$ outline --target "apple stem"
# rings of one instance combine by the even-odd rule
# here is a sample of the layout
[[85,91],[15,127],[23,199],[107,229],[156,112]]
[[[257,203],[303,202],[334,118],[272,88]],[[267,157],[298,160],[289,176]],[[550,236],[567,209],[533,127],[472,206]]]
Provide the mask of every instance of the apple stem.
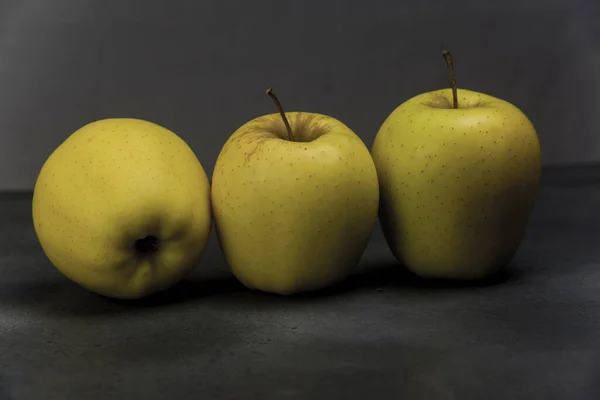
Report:
[[279,100],[271,88],[270,88],[266,90],[266,93],[271,97],[275,104],[278,110],[285,125],[289,141],[294,141],[292,130],[290,126],[286,116],[283,108]]
[[458,107],[457,85],[456,84],[455,71],[453,63],[453,59],[451,53],[447,50],[444,49],[442,52],[447,67],[449,71],[451,81],[453,97],[453,108],[457,109]]

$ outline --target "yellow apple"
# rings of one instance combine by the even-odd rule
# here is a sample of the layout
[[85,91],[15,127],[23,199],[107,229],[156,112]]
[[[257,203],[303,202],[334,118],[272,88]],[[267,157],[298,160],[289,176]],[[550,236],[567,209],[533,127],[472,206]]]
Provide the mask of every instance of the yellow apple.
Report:
[[418,95],[402,103],[385,119],[376,136],[371,151],[377,168],[381,190],[380,221],[388,244],[396,258],[414,273],[426,278],[471,279],[484,278],[496,272],[510,261],[522,241],[537,192],[541,169],[540,145],[536,131],[528,118],[516,106],[487,94],[454,87],[450,89],[436,90]]
[[272,93],[268,91],[275,100],[280,112],[259,117],[244,124],[231,135],[220,152],[214,170],[212,184],[212,202],[215,225],[220,244],[230,268],[239,281],[250,288],[283,295],[287,295],[324,288],[345,279],[362,256],[377,218],[379,190],[376,171],[370,152],[361,139],[347,126],[333,117],[316,113],[300,112],[285,113]]
[[170,287],[184,277],[199,261],[206,245],[211,227],[210,188],[208,179],[202,166],[193,152],[181,138],[166,128],[144,120],[115,118],[96,121],[82,127],[73,133],[53,151],[42,167],[35,185],[32,206],[34,228],[44,252],[57,269],[74,282],[92,291],[108,297],[131,299],[143,297]]

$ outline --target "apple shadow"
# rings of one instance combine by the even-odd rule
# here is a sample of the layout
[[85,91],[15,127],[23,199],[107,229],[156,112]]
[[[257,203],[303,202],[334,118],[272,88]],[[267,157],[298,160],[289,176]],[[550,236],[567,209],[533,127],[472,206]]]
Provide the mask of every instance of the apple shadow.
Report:
[[222,276],[209,278],[203,277],[189,277],[184,279],[173,286],[163,291],[138,299],[118,299],[106,297],[107,301],[126,306],[139,307],[156,307],[192,301],[213,296],[226,295],[244,292],[248,290],[233,276]]
[[184,279],[170,288],[140,299],[115,299],[92,292],[65,278],[51,281],[37,281],[20,284],[15,288],[2,293],[2,301],[22,309],[27,313],[38,313],[48,315],[75,317],[103,316],[139,310],[152,307],[166,307],[178,304],[187,303],[200,299],[221,295],[227,295],[246,290],[233,276],[203,277],[191,277]]
[[200,300],[215,301],[213,297],[221,297],[218,301],[222,303],[224,298],[229,302],[251,302],[260,307],[271,307],[275,304],[287,306],[300,300],[322,301],[335,296],[342,296],[373,291],[411,291],[479,288],[500,285],[521,277],[523,270],[512,263],[495,274],[477,281],[467,281],[432,279],[424,279],[412,273],[397,262],[388,261],[364,264],[346,279],[332,286],[314,291],[285,296],[247,288],[231,274],[219,274],[215,276],[191,275],[168,289],[140,299],[115,299],[91,292],[64,278],[51,281],[36,281],[23,284],[2,294],[13,306],[22,307],[28,312],[75,317],[101,316],[139,311],[144,309],[166,307],[189,303]]
[[522,277],[522,269],[515,264],[510,264],[497,272],[484,278],[475,280],[441,279],[423,278],[413,273],[398,262],[388,261],[380,263],[366,264],[364,267],[352,274],[346,279],[332,286],[311,292],[300,293],[294,296],[300,298],[317,298],[372,290],[381,291],[396,290],[400,291],[405,290],[449,290],[491,287],[508,283]]

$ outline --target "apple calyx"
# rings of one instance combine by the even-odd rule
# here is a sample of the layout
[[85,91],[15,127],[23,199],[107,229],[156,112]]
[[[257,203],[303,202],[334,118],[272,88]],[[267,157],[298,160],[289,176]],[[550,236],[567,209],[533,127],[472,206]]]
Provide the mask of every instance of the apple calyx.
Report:
[[293,135],[292,130],[289,124],[288,120],[286,116],[283,108],[278,98],[275,94],[271,88],[270,88],[266,90],[267,95],[269,95],[274,102],[277,109],[283,121],[286,128],[288,139],[290,141],[295,141]]
[[134,247],[137,253],[141,255],[146,255],[154,253],[158,251],[160,247],[159,246],[159,240],[154,236],[150,235],[140,239],[136,240],[134,244]]
[[456,83],[455,72],[452,55],[449,51],[444,49],[442,52],[442,55],[446,63],[447,68],[450,76],[453,96],[453,108],[458,110],[458,104],[457,87]]

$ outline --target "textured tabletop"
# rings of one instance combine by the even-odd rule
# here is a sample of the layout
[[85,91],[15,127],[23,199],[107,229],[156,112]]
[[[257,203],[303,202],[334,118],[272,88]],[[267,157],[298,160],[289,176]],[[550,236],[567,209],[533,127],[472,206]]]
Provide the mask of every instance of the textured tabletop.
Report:
[[491,281],[474,287],[422,282],[399,269],[377,228],[360,265],[351,278],[336,288],[316,294],[286,298],[249,291],[238,284],[228,271],[214,236],[200,265],[189,278],[166,293],[142,301],[126,302],[107,299],[77,287],[55,270],[42,253],[32,228],[30,209],[31,194],[0,194],[0,399],[269,399],[338,399],[396,398],[417,399],[599,399],[600,389],[600,166],[546,169],[526,238],[508,270]]

